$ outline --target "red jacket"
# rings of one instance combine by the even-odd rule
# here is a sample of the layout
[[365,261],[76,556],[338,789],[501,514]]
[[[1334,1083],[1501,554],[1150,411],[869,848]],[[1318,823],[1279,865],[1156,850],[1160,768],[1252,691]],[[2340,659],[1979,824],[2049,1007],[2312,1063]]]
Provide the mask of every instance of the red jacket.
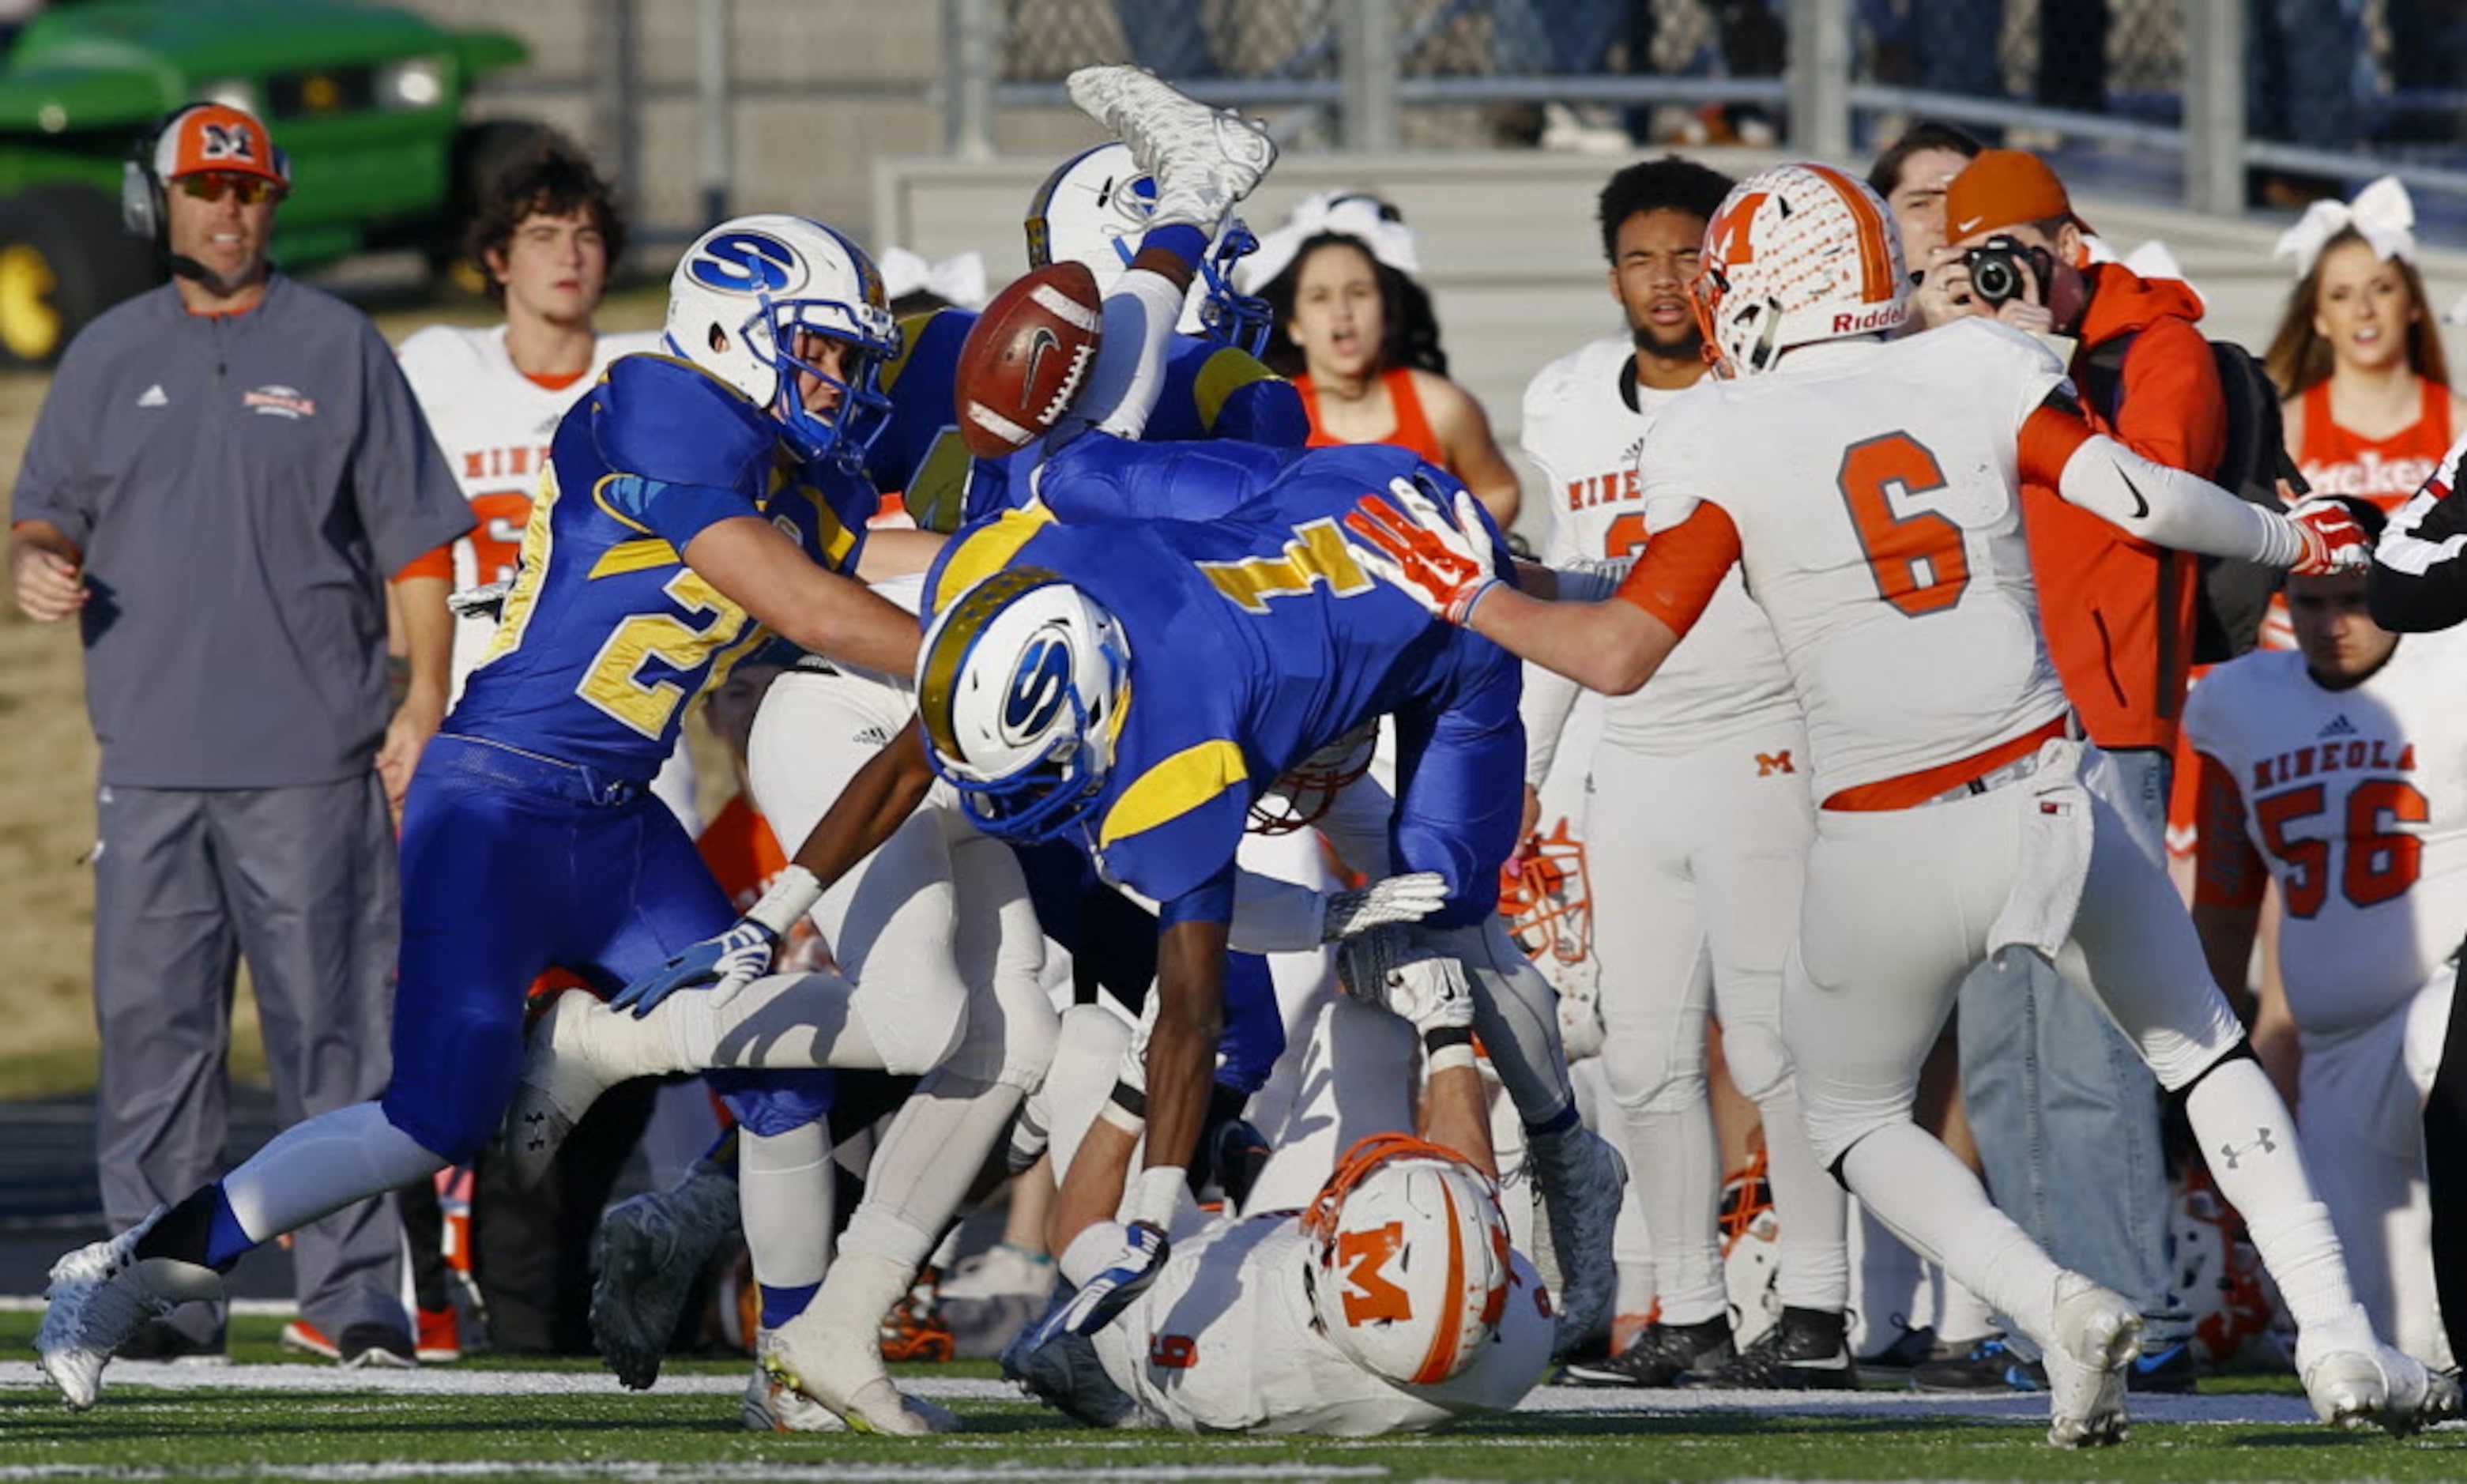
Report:
[[[2027,532],[2050,657],[2091,739],[2106,749],[2173,748],[2185,692],[2199,585],[2199,558],[2141,542],[2039,485],[2025,491]],[[2117,264],[2096,264],[2086,271],[2092,292],[2071,370],[2078,387],[2094,349],[2128,335],[2114,419],[2083,390],[2092,424],[2154,461],[2207,477],[2225,453],[2226,409],[2212,352],[2196,325],[2201,302],[2179,281],[2144,280]]]

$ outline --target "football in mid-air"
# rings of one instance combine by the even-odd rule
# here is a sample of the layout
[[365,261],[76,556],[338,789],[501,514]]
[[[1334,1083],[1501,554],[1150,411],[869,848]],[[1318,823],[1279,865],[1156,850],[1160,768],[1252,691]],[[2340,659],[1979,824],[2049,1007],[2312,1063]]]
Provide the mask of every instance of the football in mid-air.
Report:
[[985,309],[962,349],[956,371],[956,399],[959,427],[966,448],[979,458],[997,459],[1018,450],[1053,428],[1084,389],[1094,367],[1101,336],[1101,298],[1093,273],[1081,263],[1064,260],[1033,271],[1006,287]]

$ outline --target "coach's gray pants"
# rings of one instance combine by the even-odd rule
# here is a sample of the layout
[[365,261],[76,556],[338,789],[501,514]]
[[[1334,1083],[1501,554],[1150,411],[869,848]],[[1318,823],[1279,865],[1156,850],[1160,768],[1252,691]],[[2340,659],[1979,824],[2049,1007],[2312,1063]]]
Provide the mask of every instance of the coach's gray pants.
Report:
[[[93,979],[102,1055],[97,1131],[104,1214],[116,1231],[218,1177],[228,1116],[227,1055],[238,962],[247,960],[282,1122],[378,1097],[388,1078],[390,1016],[400,917],[396,839],[374,773],[333,784],[253,790],[160,790],[106,785],[99,791]],[[390,1197],[351,1206],[299,1231],[292,1250],[302,1315],[330,1337],[360,1321],[402,1325],[400,1223]],[[220,1334],[220,1307],[189,1306],[171,1321],[201,1341]]]

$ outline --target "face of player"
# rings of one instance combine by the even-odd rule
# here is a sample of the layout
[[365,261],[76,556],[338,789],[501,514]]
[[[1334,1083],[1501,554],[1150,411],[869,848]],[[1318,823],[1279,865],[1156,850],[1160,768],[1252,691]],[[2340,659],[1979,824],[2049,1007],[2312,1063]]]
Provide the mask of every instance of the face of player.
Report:
[[1660,359],[1696,361],[1703,343],[1688,294],[1688,284],[1697,273],[1706,225],[1705,219],[1671,208],[1633,214],[1619,225],[1615,237],[1615,260],[1609,276],[1612,294],[1623,305],[1636,349]]
[[206,285],[217,295],[227,295],[264,277],[274,218],[281,192],[260,177],[207,170],[168,183],[166,192],[170,252],[196,262],[204,269]]
[[793,353],[801,365],[794,377],[794,392],[806,412],[829,422],[844,397],[844,384],[853,371],[857,351],[849,341],[800,327],[794,334]]
[[1324,245],[1311,253],[1298,270],[1294,308],[1285,327],[1292,342],[1301,349],[1309,373],[1315,377],[1366,377],[1377,371],[1386,332],[1383,304],[1373,260],[1366,251],[1347,243]]
[[532,213],[518,224],[506,247],[489,253],[487,266],[505,289],[509,317],[532,317],[560,326],[587,326],[605,292],[608,271],[606,242],[595,216],[586,209],[561,214]]
[[2366,576],[2361,572],[2288,579],[2287,597],[2296,641],[2315,680],[2331,688],[2343,688],[2367,678],[2385,663],[2399,641],[2397,636],[2374,624],[2365,608]]
[[2403,270],[2396,260],[2384,261],[2365,242],[2350,240],[2328,249],[2320,259],[2316,290],[2314,330],[2330,343],[2337,364],[2360,370],[2383,370],[2402,362],[2408,353],[2409,327],[2422,312],[2412,300]]
[[1950,181],[1970,162],[1957,150],[1922,149],[1903,159],[1898,182],[1886,198],[1901,235],[1907,262],[1915,267],[1927,262],[1929,254],[1946,241],[1945,196]]

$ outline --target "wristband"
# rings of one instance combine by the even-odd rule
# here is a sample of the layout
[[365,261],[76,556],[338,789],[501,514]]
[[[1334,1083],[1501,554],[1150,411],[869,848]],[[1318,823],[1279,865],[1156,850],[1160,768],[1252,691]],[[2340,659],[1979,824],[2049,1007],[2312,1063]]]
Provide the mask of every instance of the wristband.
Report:
[[1135,1137],[1143,1132],[1146,1119],[1146,1098],[1143,1091],[1119,1080],[1111,1094],[1098,1110],[1098,1118]]
[[823,893],[822,884],[810,871],[792,863],[782,870],[772,886],[745,915],[747,919],[764,927],[777,939],[784,940],[797,921],[808,912]]
[[1147,1222],[1161,1230],[1167,1230],[1187,1181],[1187,1170],[1178,1166],[1150,1166],[1141,1171],[1131,1181],[1123,1207],[1123,1215],[1128,1222]]
[[1472,1028],[1465,1026],[1443,1026],[1426,1031],[1422,1037],[1427,1069],[1431,1074],[1460,1068],[1472,1068],[1478,1065]]

